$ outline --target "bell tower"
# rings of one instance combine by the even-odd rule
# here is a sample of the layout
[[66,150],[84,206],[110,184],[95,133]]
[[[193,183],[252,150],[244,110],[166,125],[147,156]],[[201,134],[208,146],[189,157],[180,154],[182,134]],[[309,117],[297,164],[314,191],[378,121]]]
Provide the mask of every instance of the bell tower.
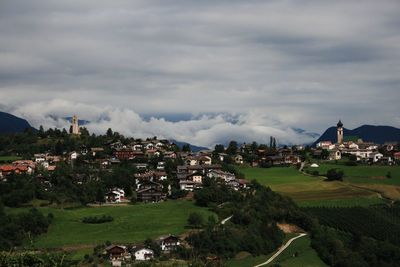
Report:
[[72,124],[71,126],[72,130],[72,134],[77,135],[79,135],[80,134],[79,123],[78,119],[76,115],[75,114],[72,118]]
[[340,119],[339,122],[337,124],[337,143],[339,144],[343,144],[343,124]]

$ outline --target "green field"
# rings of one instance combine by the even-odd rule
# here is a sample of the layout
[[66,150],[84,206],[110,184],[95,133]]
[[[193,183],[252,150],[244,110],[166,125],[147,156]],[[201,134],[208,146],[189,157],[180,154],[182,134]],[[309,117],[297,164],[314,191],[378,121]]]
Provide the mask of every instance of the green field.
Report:
[[[316,252],[310,245],[310,238],[307,236],[297,239],[292,242],[290,246],[275,259],[269,266],[273,265],[275,263],[279,263],[280,266],[285,267],[318,267],[327,266],[318,256]],[[294,256],[297,251],[297,257]]]
[[[327,266],[319,257],[315,251],[315,250],[311,248],[310,243],[310,237],[306,236],[298,239],[292,242],[288,248],[283,252],[271,263],[266,266],[271,266],[275,263],[279,263],[283,267],[304,267],[312,267]],[[275,252],[268,255],[254,256],[249,255],[239,259],[232,259],[226,262],[224,266],[231,267],[252,267],[256,265],[260,264],[268,260]],[[286,244],[287,240],[294,236],[292,233],[285,241]],[[298,253],[297,257],[293,257],[296,251]]]
[[14,156],[0,156],[0,163],[5,163],[14,161],[22,159],[20,158],[22,157]]
[[[374,165],[370,166],[362,165],[352,166],[348,166],[341,164],[336,164],[324,163],[319,165],[319,168],[308,168],[309,170],[314,171],[318,171],[321,175],[325,175],[328,169],[336,168],[344,172],[345,180],[352,183],[360,183],[379,184],[396,185],[400,185],[400,166],[384,166]],[[390,171],[391,177],[389,180],[386,176]]]
[[[351,166],[347,166],[342,164],[326,163],[322,163],[319,168],[309,168],[313,171],[317,171],[321,174],[325,174],[329,169],[336,168],[344,172],[344,182],[356,187],[380,193],[383,197],[394,200],[400,200],[400,166],[384,166],[374,165],[370,166],[364,165]],[[389,172],[390,174],[390,178],[386,177]]]
[[[96,207],[89,207],[66,210],[67,209],[47,208],[39,208],[40,211],[46,214],[51,212],[54,216],[54,220],[50,226],[48,233],[41,235],[34,241],[34,245],[39,248],[58,248],[83,249],[106,241],[132,243],[144,241],[147,238],[155,238],[161,235],[170,234],[180,234],[185,231],[185,226],[190,213],[196,211],[201,213],[205,219],[209,216],[213,214],[206,209],[195,206],[192,201],[169,201],[161,203],[120,206]],[[108,223],[98,224],[85,224],[81,222],[81,218],[89,216],[100,216],[103,215],[109,215],[113,217],[114,221]]]
[[373,204],[385,203],[377,194],[378,193],[371,190],[355,187],[348,183],[336,181],[332,182],[328,182],[322,177],[309,176],[301,173],[296,169],[292,167],[258,168],[243,167],[245,168],[240,168],[240,172],[244,173],[246,179],[250,180],[255,179],[260,183],[271,188],[271,189],[294,199],[300,206],[322,206],[320,205],[334,206],[338,205],[343,206],[351,206],[356,205],[367,206]]

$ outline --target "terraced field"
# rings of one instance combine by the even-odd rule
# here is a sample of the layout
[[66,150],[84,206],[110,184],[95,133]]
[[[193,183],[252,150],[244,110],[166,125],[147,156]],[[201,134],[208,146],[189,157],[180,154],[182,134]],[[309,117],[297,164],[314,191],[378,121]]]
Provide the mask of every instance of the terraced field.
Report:
[[246,175],[246,179],[250,180],[254,179],[263,185],[268,186],[273,190],[293,198],[300,206],[320,206],[324,205],[331,206],[337,205],[344,206],[351,206],[355,205],[368,206],[372,204],[378,204],[384,202],[377,193],[372,190],[354,186],[350,183],[336,181],[332,182],[328,182],[322,177],[309,176],[301,173],[296,169],[292,167],[258,168],[243,167],[239,170]]

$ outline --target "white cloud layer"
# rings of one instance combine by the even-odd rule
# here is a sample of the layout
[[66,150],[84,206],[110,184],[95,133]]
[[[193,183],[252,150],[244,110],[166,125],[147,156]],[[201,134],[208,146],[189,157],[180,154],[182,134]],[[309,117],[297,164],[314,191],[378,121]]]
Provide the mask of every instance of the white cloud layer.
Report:
[[138,114],[132,110],[128,109],[108,107],[99,108],[94,106],[79,104],[63,100],[55,100],[45,103],[35,103],[26,105],[18,108],[11,112],[25,118],[36,127],[42,125],[46,128],[53,127],[64,128],[69,129],[69,122],[62,118],[71,116],[71,109],[78,114],[86,114],[82,119],[89,120],[89,124],[85,125],[89,131],[99,134],[103,134],[110,128],[125,135],[140,138],[156,136],[160,138],[174,139],[179,141],[183,141],[202,146],[211,147],[218,143],[225,143],[230,140],[236,140],[240,142],[247,142],[256,141],[262,143],[269,143],[269,136],[276,136],[281,144],[299,144],[305,142],[309,143],[315,140],[310,136],[297,132],[289,126],[257,113],[253,113],[237,115],[233,117],[226,114],[212,115],[204,115],[188,120],[174,122],[165,120],[164,118],[152,118],[145,120]]

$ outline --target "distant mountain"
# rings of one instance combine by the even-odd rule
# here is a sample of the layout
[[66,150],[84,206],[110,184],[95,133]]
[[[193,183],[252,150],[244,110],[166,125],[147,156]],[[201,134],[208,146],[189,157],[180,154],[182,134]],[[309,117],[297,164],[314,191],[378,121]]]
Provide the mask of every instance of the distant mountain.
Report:
[[20,118],[8,113],[2,112],[0,112],[0,134],[9,133],[19,133],[25,131],[27,128],[36,130],[24,119]]
[[[198,152],[204,150],[209,150],[209,148],[205,147],[198,146],[190,144],[189,145],[190,147],[192,152]],[[189,143],[183,142],[182,142],[174,140],[170,140],[170,142],[175,143],[181,150],[183,146],[184,145]]]
[[[349,137],[356,137],[360,138],[365,142],[373,142],[378,144],[382,144],[386,142],[400,142],[400,129],[394,127],[388,126],[382,126],[364,125],[362,126],[351,130],[344,128],[344,138]],[[323,141],[331,141],[336,144],[337,140],[337,127],[330,127],[323,133],[313,145],[315,146],[318,142]]]

